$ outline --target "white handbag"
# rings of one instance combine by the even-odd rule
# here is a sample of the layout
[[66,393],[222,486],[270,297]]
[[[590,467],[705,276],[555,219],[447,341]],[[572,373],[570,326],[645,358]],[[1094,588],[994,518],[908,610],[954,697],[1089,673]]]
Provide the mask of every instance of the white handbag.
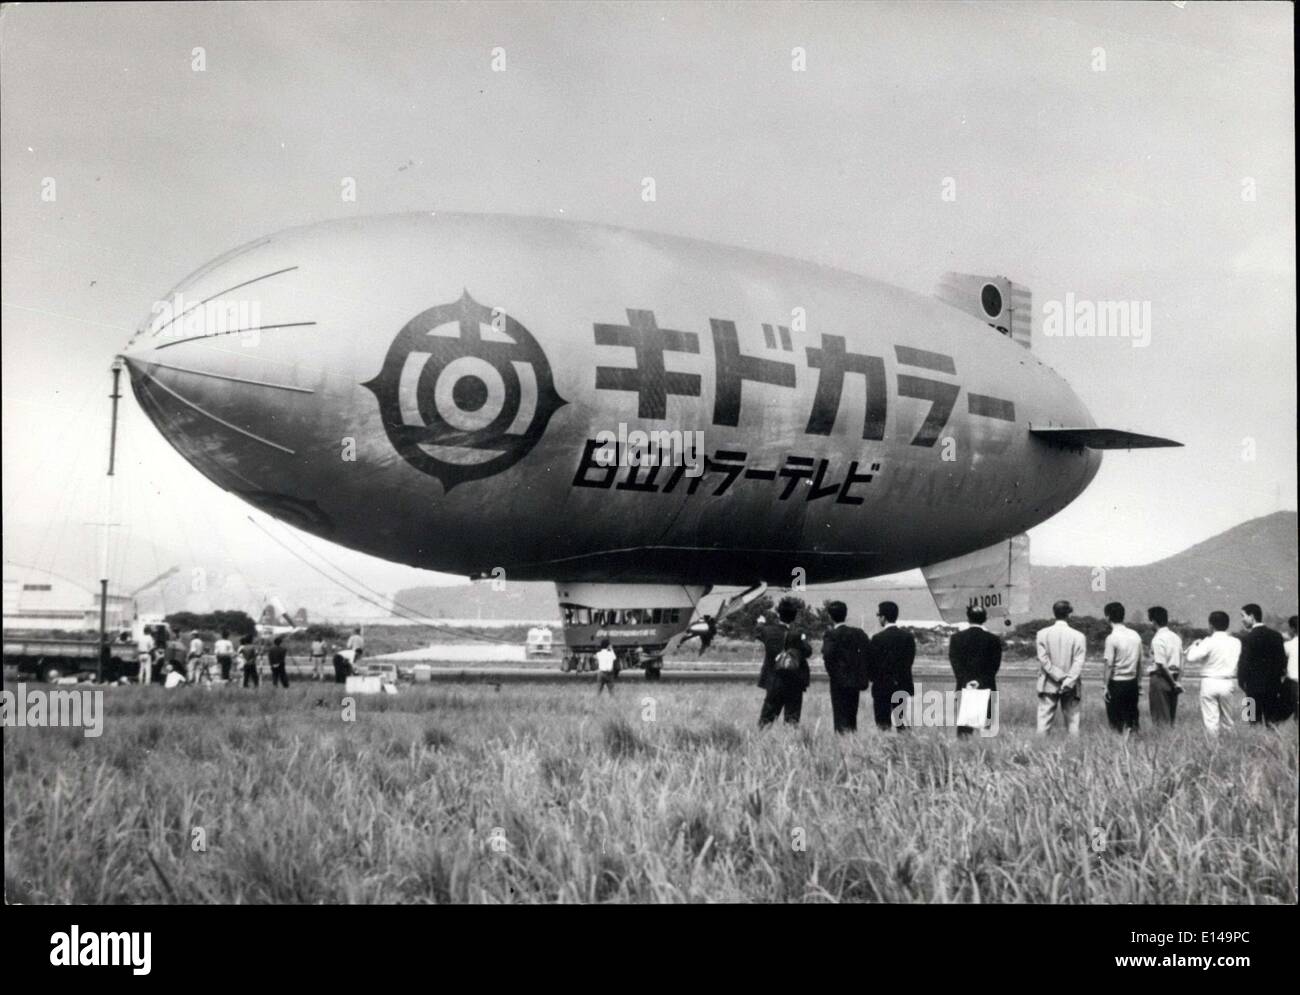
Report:
[[977,728],[983,729],[987,723],[990,700],[992,692],[990,690],[967,687],[960,692],[957,723],[958,727]]

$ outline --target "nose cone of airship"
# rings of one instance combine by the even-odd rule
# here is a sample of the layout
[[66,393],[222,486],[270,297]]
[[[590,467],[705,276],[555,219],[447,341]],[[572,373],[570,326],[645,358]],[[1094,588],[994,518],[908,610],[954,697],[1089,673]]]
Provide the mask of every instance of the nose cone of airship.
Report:
[[319,385],[311,381],[312,366],[300,361],[316,328],[319,308],[302,291],[298,266],[270,239],[219,258],[187,279],[157,303],[122,355],[137,400],[167,440],[206,475],[225,488],[247,494],[271,489],[289,466],[303,457],[305,444],[314,437],[312,399]]

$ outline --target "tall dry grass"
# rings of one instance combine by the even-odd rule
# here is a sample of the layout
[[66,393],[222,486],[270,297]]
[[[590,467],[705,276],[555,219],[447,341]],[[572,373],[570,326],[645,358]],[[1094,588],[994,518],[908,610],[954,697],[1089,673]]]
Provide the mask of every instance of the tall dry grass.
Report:
[[399,697],[357,698],[355,721],[344,721],[336,686],[297,685],[289,691],[123,689],[109,692],[103,737],[86,740],[79,730],[4,730],[5,883],[8,900],[20,902],[429,902],[774,901],[1172,903],[1296,902],[1297,894],[1297,736],[1294,722],[1281,731],[1238,728],[1211,744],[1188,705],[1177,729],[1124,740],[1106,730],[1096,695],[1086,702],[1085,733],[1077,740],[1035,738],[1031,688],[1005,690],[999,736],[958,743],[950,729],[914,730],[908,737],[871,732],[868,702],[857,737],[832,736],[824,684],[809,692],[801,729],[754,729],[761,691],[739,685],[622,685],[611,701],[577,678],[572,685],[405,689]]

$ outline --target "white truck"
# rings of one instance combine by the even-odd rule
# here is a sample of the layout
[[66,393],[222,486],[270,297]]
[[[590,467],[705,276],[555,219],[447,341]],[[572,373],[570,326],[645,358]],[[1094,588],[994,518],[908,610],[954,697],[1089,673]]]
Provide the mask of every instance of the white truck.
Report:
[[526,659],[540,658],[549,658],[553,656],[553,634],[550,628],[538,626],[529,629],[526,638],[525,655]]

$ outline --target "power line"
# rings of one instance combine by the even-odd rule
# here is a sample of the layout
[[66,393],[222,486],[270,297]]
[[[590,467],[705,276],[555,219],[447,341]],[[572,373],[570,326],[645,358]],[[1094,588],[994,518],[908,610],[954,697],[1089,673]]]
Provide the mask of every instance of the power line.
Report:
[[[273,541],[315,572],[355,597],[418,625],[446,634],[492,642],[515,645],[518,641],[444,627],[430,621],[417,611],[392,600],[387,604],[363,594],[322,570],[287,545],[251,516],[247,516],[250,521]],[[354,578],[343,569],[333,564],[317,551],[310,550],[333,569],[359,586],[381,597],[380,593]]]

